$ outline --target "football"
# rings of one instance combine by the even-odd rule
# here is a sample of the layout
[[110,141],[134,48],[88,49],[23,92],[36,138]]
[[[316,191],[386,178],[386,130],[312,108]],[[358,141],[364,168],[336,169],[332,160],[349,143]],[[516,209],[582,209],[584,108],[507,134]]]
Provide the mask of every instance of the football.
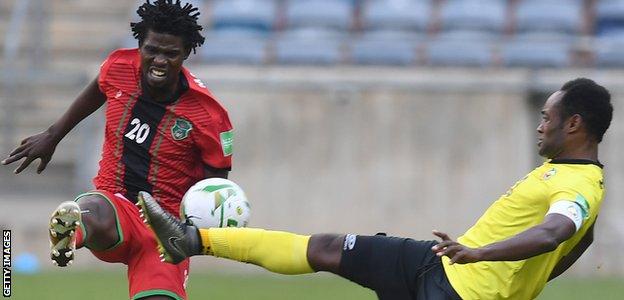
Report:
[[226,227],[246,227],[250,217],[250,206],[244,191],[235,183],[229,180],[220,178],[210,178],[199,181],[186,192],[183,198],[180,209],[180,217],[182,221],[187,222],[199,228]]

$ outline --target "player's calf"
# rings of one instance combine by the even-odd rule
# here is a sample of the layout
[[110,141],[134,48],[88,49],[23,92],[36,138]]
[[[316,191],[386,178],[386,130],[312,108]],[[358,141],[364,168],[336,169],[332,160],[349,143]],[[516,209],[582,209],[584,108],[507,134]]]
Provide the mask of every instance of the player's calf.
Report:
[[311,236],[307,250],[307,259],[311,267],[316,271],[326,271],[334,273],[337,273],[339,269],[343,246],[345,242],[345,235],[333,234],[316,234]]

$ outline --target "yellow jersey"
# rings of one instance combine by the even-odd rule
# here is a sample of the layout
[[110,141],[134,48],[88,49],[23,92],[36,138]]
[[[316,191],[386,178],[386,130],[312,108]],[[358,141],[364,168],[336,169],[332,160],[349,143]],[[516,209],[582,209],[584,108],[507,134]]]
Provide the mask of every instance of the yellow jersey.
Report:
[[544,163],[515,184],[502,196],[489,207],[481,218],[462,236],[458,238],[458,242],[469,247],[476,248],[507,239],[534,226],[542,223],[551,205],[562,200],[574,201],[582,208],[583,224],[572,237],[562,243],[553,251],[519,261],[485,261],[467,264],[449,264],[450,260],[447,256],[442,259],[445,272],[452,286],[463,299],[518,299],[523,300],[536,298],[545,285],[553,269],[560,259],[572,250],[596,219],[604,196],[602,165],[584,160],[552,160]]

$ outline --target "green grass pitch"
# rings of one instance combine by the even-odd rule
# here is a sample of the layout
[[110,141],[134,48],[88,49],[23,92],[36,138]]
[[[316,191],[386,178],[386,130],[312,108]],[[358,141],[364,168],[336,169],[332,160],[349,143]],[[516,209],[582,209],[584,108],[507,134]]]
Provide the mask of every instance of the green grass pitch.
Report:
[[[297,276],[261,275],[226,275],[211,273],[196,273],[192,274],[188,287],[189,300],[204,299],[216,300],[220,299],[273,300],[285,299],[306,300],[338,300],[351,299],[372,300],[376,299],[374,293],[345,280],[332,275],[318,274]],[[128,294],[125,273],[108,271],[73,271],[59,270],[49,271],[35,275],[13,275],[13,296],[9,299],[47,299],[80,300],[128,299]],[[624,279],[579,279],[561,278],[549,284],[538,299],[542,300],[599,299],[621,299],[624,294]]]

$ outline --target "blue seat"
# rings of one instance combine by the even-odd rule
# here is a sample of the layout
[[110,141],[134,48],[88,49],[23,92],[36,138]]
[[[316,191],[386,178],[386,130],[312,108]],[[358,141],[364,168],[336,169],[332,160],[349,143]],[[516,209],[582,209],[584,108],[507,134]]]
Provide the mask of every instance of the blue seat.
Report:
[[378,31],[376,32],[368,32],[353,40],[351,44],[351,59],[353,63],[358,64],[383,65],[408,65],[413,64],[417,61],[416,49],[419,37],[412,32],[400,31]]
[[542,42],[547,43],[547,42],[572,44],[578,37],[578,35],[564,32],[542,31],[532,31],[528,32],[517,33],[514,37],[514,40],[518,42],[526,41],[529,42]]
[[246,30],[232,29],[230,30],[220,30],[207,33],[204,45],[198,50],[201,61],[209,63],[225,63],[248,64],[261,64],[266,61],[268,40],[267,36],[252,30]]
[[422,31],[426,29],[430,21],[431,10],[431,4],[429,0],[369,0],[364,2],[362,15],[363,25],[366,29],[373,30],[389,29],[408,30],[418,30]]
[[342,62],[342,42],[345,37],[344,32],[331,30],[317,29],[306,28],[306,29],[287,31],[279,38],[275,44],[275,62],[282,64],[310,64],[323,65],[336,64]]
[[443,31],[439,33],[436,37],[436,39],[447,40],[472,41],[488,42],[492,42],[497,40],[501,38],[501,34],[497,32],[478,30],[453,30],[449,31]]
[[532,31],[548,31],[576,33],[580,31],[582,24],[582,20],[583,12],[581,3],[574,1],[554,1],[532,1],[520,2],[517,12],[516,21],[516,29],[521,32]]
[[261,31],[268,31],[272,30],[275,22],[277,6],[275,0],[219,0],[214,2],[213,6],[212,23],[214,29],[217,30],[227,28],[249,28]]
[[517,39],[502,45],[501,54],[502,61],[505,66],[514,67],[549,68],[558,68],[570,66],[570,43],[563,41],[538,40],[526,39]]
[[616,30],[624,28],[624,0],[602,0],[598,2],[596,9],[596,30],[598,34],[602,34],[607,31]]
[[505,27],[505,5],[503,1],[489,0],[457,0],[453,1],[449,1],[442,7],[441,20],[443,30],[483,30],[497,32],[502,32]]
[[594,51],[595,65],[598,67],[605,68],[624,67],[624,51],[621,50],[624,49],[624,29],[617,32],[612,30],[603,36],[596,38],[593,45]]
[[428,43],[427,51],[428,55],[428,64],[436,66],[460,66],[483,67],[493,65],[492,46],[501,36],[492,32],[478,31],[454,31],[441,33],[437,38]]
[[[188,3],[199,9],[200,15],[201,13],[200,18],[207,15],[209,6],[206,2],[208,1],[202,0],[181,0],[181,4],[183,8],[185,6],[184,5]],[[133,21],[137,21],[139,17],[136,13],[136,11],[138,7],[144,4],[146,0],[136,0],[134,6],[132,6],[131,11],[131,18]],[[154,1],[149,1],[153,4]]]
[[318,27],[333,28],[347,30],[352,26],[353,6],[352,2],[343,0],[292,0],[287,3],[286,15],[289,28],[312,27]]

